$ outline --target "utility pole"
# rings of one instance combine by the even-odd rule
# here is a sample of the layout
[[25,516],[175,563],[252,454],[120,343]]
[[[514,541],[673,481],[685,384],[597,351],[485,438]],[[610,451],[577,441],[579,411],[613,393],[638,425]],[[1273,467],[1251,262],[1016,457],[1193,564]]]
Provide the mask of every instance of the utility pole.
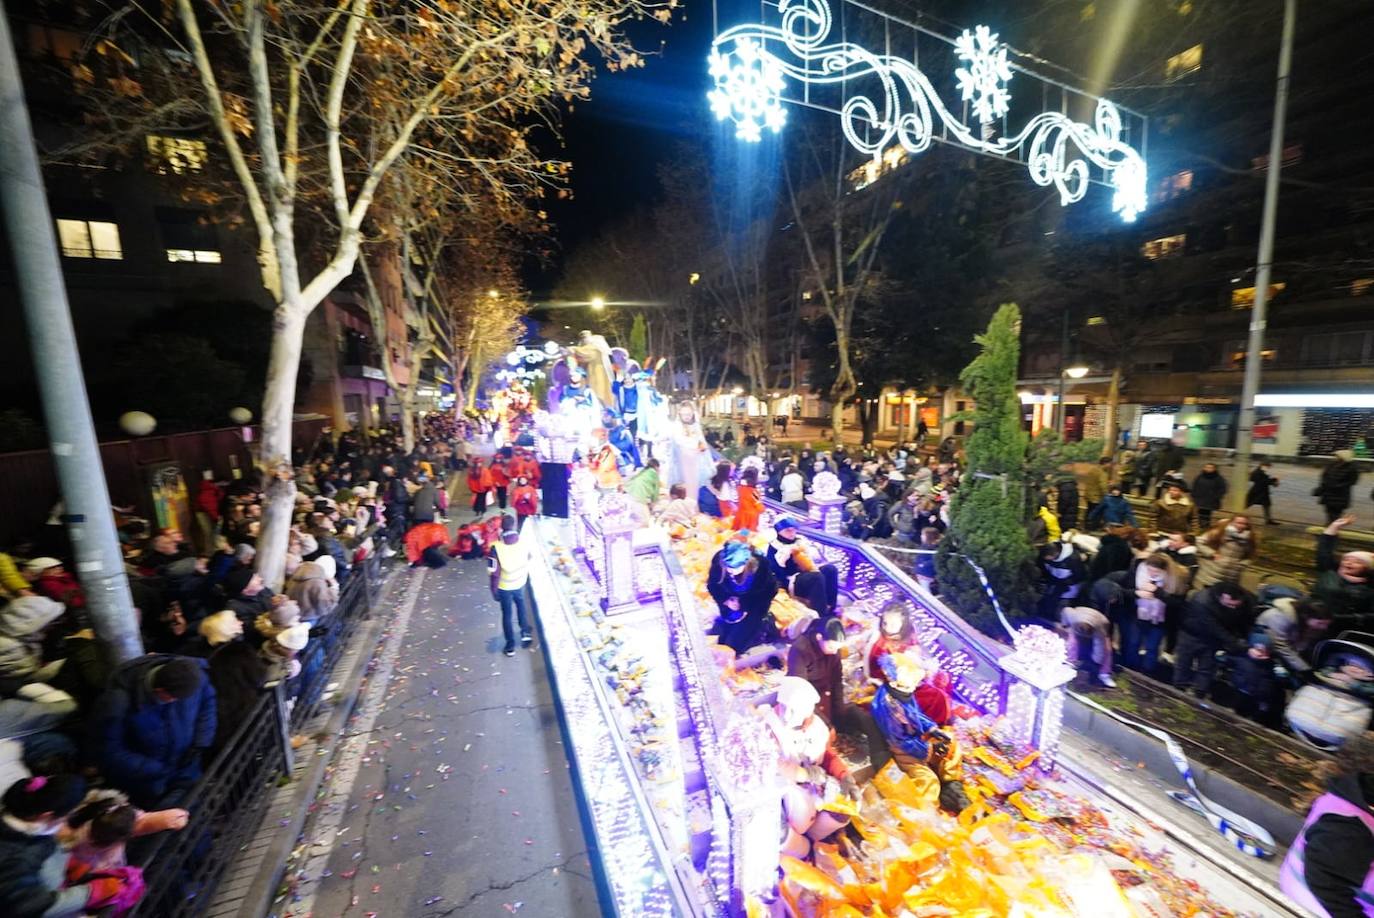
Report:
[[1258,393],[1267,319],[1266,314],[1269,291],[1282,159],[1293,40],[1295,28],[1297,0],[1284,0],[1284,14],[1278,63],[1276,92],[1255,279],[1255,290],[1244,369],[1243,385],[1237,433],[1237,446],[1228,495],[1232,509],[1241,510],[1248,487],[1256,397]]
[[142,654],[142,644],[117,536],[85,387],[54,234],[7,16],[0,1],[0,200],[30,341],[51,450],[65,506],[63,519],[71,541],[76,569],[95,631],[114,659],[120,662]]

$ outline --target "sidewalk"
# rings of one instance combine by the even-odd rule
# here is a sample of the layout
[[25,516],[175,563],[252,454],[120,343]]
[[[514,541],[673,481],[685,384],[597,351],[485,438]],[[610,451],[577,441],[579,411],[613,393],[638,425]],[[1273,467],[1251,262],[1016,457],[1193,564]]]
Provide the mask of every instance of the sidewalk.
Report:
[[381,644],[368,646],[368,682],[329,762],[286,869],[284,892],[271,909],[274,916],[509,914],[596,916],[601,908],[544,663],[539,647],[503,657],[499,616],[489,593],[485,563],[455,559],[445,569],[401,571],[409,586],[387,612]]

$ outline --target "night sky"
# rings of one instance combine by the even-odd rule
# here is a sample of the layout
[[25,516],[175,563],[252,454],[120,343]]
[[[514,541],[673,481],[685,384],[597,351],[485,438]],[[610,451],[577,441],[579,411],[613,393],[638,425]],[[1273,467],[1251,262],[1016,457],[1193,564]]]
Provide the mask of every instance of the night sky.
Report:
[[[546,294],[559,277],[561,257],[615,218],[654,199],[658,190],[656,170],[680,140],[698,138],[712,126],[706,95],[709,85],[706,61],[712,35],[712,5],[710,0],[686,0],[670,27],[650,22],[633,25],[629,31],[637,48],[648,53],[646,67],[612,74],[602,69],[591,85],[592,98],[564,118],[566,148],[559,154],[573,162],[573,199],[550,206],[557,243],[551,265],[531,267],[528,281],[535,296]],[[723,18],[731,0],[720,0]]]

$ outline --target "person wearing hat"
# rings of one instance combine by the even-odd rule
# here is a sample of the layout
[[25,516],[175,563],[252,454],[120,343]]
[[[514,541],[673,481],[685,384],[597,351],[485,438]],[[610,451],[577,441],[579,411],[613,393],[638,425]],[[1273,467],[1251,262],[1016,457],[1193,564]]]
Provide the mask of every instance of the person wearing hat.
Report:
[[469,466],[467,478],[468,487],[471,495],[471,504],[475,517],[483,516],[487,508],[489,494],[493,491],[495,486],[492,473],[484,464],[481,456],[474,456]]
[[1361,471],[1354,461],[1355,455],[1351,449],[1341,449],[1334,452],[1334,461],[1323,469],[1318,484],[1312,493],[1326,511],[1328,523],[1332,523],[1341,517],[1350,505],[1352,489],[1357,484]]
[[776,626],[770,611],[778,586],[770,566],[744,542],[733,540],[728,542],[713,556],[708,571],[707,590],[718,605],[718,616],[711,630],[721,644],[741,654],[751,647],[777,639]]
[[887,681],[878,687],[871,706],[872,715],[898,766],[914,783],[917,794],[951,813],[959,813],[970,804],[962,781],[961,752],[956,740],[938,729],[938,725],[921,709],[915,694],[926,675],[915,655],[894,652],[883,659],[883,666]]
[[788,831],[782,845],[782,853],[801,859],[809,857],[815,842],[821,841],[847,825],[849,817],[827,808],[827,803],[841,797],[856,797],[857,793],[847,778],[844,763],[832,748],[834,733],[816,711],[820,699],[814,685],[802,678],[786,675],[779,684],[774,704],[762,709],[764,721],[777,741],[783,788],[783,810]]
[[1374,626],[1374,553],[1366,551],[1349,551],[1337,556],[1336,547],[1341,531],[1356,519],[1347,514],[1331,522],[1318,537],[1316,563],[1319,575],[1310,592],[1310,598],[1324,604],[1332,620],[1331,633],[1336,634],[1346,630],[1365,631]]
[[31,560],[24,566],[24,576],[31,583],[33,592],[46,597],[71,609],[81,609],[85,607],[85,597],[81,587],[75,576],[66,570],[62,562],[55,557],[40,557]]
[[223,580],[222,587],[226,607],[236,614],[245,627],[250,626],[257,616],[271,607],[274,592],[266,587],[261,576],[247,567],[240,567],[230,571]]
[[834,614],[838,599],[838,570],[833,564],[821,562],[817,553],[809,541],[800,535],[800,524],[792,517],[784,516],[774,522],[776,536],[769,546],[767,557],[776,581],[785,585],[789,593],[822,617]]
[[45,596],[29,595],[12,600],[0,607],[0,695],[10,698],[21,685],[34,682],[47,682],[61,665],[61,661],[44,664],[43,644],[45,634],[66,611],[63,605]]
[[792,644],[787,656],[787,675],[806,679],[818,693],[816,712],[829,726],[836,727],[836,718],[845,707],[843,691],[843,670],[840,654],[846,643],[844,626],[840,619],[832,618],[813,620],[802,636]]
[[217,719],[215,692],[207,677],[208,665],[205,660],[162,654],[149,654],[124,663],[111,676],[108,688],[97,701],[90,717],[90,752],[93,762],[111,785],[127,793],[134,804],[147,811],[177,806],[201,776],[202,754],[214,741]]

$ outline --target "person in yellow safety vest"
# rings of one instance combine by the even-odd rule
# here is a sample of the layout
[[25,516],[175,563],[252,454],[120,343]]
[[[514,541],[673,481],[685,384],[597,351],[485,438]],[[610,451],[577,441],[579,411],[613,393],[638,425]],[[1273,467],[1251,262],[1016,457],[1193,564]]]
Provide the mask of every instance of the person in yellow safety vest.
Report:
[[508,657],[515,654],[515,639],[512,620],[512,611],[518,614],[521,647],[530,648],[533,643],[528,617],[525,594],[531,557],[529,544],[521,538],[519,524],[513,516],[503,515],[501,522],[501,539],[493,544],[489,558],[492,596],[500,604],[505,642],[503,653]]

